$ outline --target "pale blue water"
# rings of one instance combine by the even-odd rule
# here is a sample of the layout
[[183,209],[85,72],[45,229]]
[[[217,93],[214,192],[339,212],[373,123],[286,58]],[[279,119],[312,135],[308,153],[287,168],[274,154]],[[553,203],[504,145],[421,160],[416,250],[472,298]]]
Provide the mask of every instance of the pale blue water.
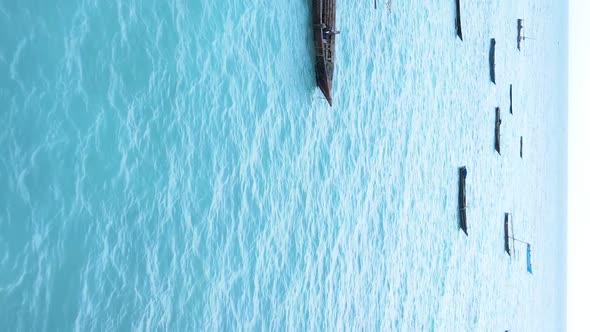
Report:
[[[454,34],[454,1],[396,1],[390,14],[381,0],[377,11],[369,1],[339,1],[337,21],[342,34],[338,37],[333,109],[327,106],[314,82],[309,0],[195,1],[0,0],[0,331],[314,330],[483,331],[557,331],[565,328],[565,224],[567,84],[567,2],[539,0],[507,1],[463,1],[463,43]],[[512,261],[503,251],[503,212],[513,213],[515,235],[533,243],[534,276],[526,272],[525,246],[519,246]],[[457,167],[468,166],[467,191],[469,238],[458,230]],[[497,85],[490,84],[487,57],[490,37],[497,38]],[[494,107],[502,109],[502,157],[493,149]],[[516,18],[525,18],[525,34],[537,40],[527,40],[521,53],[516,50]],[[508,114],[510,83],[514,90],[514,115]],[[524,159],[518,156],[520,136],[524,136]]]

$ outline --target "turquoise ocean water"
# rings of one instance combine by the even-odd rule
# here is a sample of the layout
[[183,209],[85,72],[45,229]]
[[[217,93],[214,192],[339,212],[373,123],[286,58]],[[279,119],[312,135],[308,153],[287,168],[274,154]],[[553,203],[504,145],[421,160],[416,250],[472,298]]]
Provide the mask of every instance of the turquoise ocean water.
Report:
[[[338,1],[337,24],[342,32],[337,41],[333,108],[329,108],[315,84],[309,0],[193,1],[0,0],[0,331],[314,330],[475,331],[559,331],[565,328],[566,135],[567,105],[567,2],[539,0],[464,1],[462,5],[463,43],[454,35],[454,1],[396,1],[389,12],[382,0],[375,11],[372,1]],[[512,260],[503,251],[503,212],[512,212],[515,235],[533,244],[534,275],[526,273],[525,247],[519,245]],[[467,165],[468,238],[458,228],[458,166]],[[502,156],[494,151],[494,107],[502,111]],[[490,38],[497,38],[496,86],[489,80],[488,55]],[[516,18],[524,18],[526,41],[520,53],[516,48]],[[514,115],[509,114],[509,84],[514,90]],[[524,159],[519,157],[519,136],[524,140]]]

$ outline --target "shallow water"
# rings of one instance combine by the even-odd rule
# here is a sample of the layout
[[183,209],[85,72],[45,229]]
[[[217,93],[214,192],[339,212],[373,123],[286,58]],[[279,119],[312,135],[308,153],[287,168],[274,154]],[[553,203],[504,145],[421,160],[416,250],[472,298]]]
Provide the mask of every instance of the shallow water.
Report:
[[[9,330],[285,330],[505,330],[564,330],[565,313],[565,221],[567,90],[567,5],[550,1],[462,3],[463,43],[454,34],[454,1],[409,1],[393,4],[390,13],[383,4],[338,1],[336,63],[332,109],[315,86],[309,1],[80,1],[62,0],[50,2],[0,0],[0,293],[0,330]],[[503,250],[503,212],[512,212],[515,235],[533,244],[534,276],[526,272],[526,247],[520,246],[511,260]],[[457,204],[458,166],[467,165],[468,238],[459,230]],[[494,151],[494,107],[502,111],[502,156]],[[496,86],[489,79],[488,54],[490,38],[496,38]],[[524,18],[527,40],[521,52],[516,49],[516,18]],[[514,115],[509,114],[509,84],[513,84]],[[524,142],[524,159],[519,157],[520,135]]]

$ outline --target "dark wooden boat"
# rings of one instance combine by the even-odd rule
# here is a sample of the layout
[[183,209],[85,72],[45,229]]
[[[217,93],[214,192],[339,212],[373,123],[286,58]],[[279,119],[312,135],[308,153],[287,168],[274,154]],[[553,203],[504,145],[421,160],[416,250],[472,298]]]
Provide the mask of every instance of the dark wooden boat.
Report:
[[458,37],[462,40],[463,40],[462,33],[461,25],[460,8],[460,0],[455,0],[456,6],[456,33]]
[[493,83],[496,84],[495,79],[495,47],[496,43],[495,38],[491,39],[489,55],[490,73],[490,78]]
[[520,156],[522,159],[523,155],[523,138],[521,135],[520,140]]
[[500,154],[501,154],[500,145],[500,130],[501,122],[500,108],[496,106],[495,114],[496,112],[495,121],[495,150]]
[[335,29],[336,13],[336,0],[313,0],[312,11],[312,21],[313,27],[314,45],[316,72],[316,81],[318,86],[324,95],[330,106],[332,106],[332,98],[331,94],[334,69],[335,38],[338,33]]
[[512,84],[510,84],[510,114],[513,114],[512,101]]
[[505,247],[504,245],[505,250],[510,257],[511,254],[509,242],[510,237],[509,232],[509,214],[507,213],[505,213],[504,224],[504,237],[505,243],[504,241]]
[[466,210],[467,206],[466,205],[465,184],[465,180],[467,175],[467,171],[465,166],[459,168],[459,211],[460,227],[467,236],[468,234],[467,229]]
[[524,40],[524,37],[522,32],[523,28],[523,19],[517,19],[517,47],[520,52],[521,48],[521,41]]

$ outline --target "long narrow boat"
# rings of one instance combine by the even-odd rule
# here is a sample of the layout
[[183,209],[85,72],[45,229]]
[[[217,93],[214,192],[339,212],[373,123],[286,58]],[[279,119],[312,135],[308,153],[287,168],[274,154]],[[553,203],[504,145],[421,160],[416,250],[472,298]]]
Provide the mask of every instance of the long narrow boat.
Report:
[[462,40],[463,40],[462,33],[461,25],[460,6],[460,0],[455,0],[456,6],[456,33],[458,37]]
[[509,237],[510,239],[509,232],[509,214],[507,213],[505,213],[504,224],[504,245],[505,250],[510,257],[511,254],[509,242]]
[[510,114],[513,114],[513,110],[512,103],[513,105],[512,98],[512,84],[510,84],[510,95],[509,93],[510,97]]
[[489,58],[490,70],[490,78],[493,83],[496,84],[495,77],[495,47],[496,43],[495,38],[492,38],[490,44]]
[[524,157],[523,156],[523,136],[521,136],[520,139],[520,158]]
[[466,210],[467,206],[466,205],[465,184],[465,180],[467,175],[467,171],[465,166],[459,168],[459,207],[460,227],[467,236],[468,234],[467,229]]
[[495,150],[499,153],[497,154],[501,154],[500,145],[500,130],[501,122],[500,108],[496,106],[495,115],[496,113],[495,120]]
[[335,29],[336,13],[336,0],[313,0],[312,11],[312,18],[314,42],[315,59],[316,65],[316,81],[318,86],[324,95],[330,106],[332,106],[332,98],[331,94],[334,69],[334,63],[335,41],[337,33]]
[[527,243],[527,271],[532,274],[533,274],[532,269],[532,260],[531,255],[532,255],[531,251],[531,247],[530,243]]
[[520,52],[521,48],[521,41],[524,40],[524,37],[522,33],[523,27],[523,19],[517,19],[517,47]]

